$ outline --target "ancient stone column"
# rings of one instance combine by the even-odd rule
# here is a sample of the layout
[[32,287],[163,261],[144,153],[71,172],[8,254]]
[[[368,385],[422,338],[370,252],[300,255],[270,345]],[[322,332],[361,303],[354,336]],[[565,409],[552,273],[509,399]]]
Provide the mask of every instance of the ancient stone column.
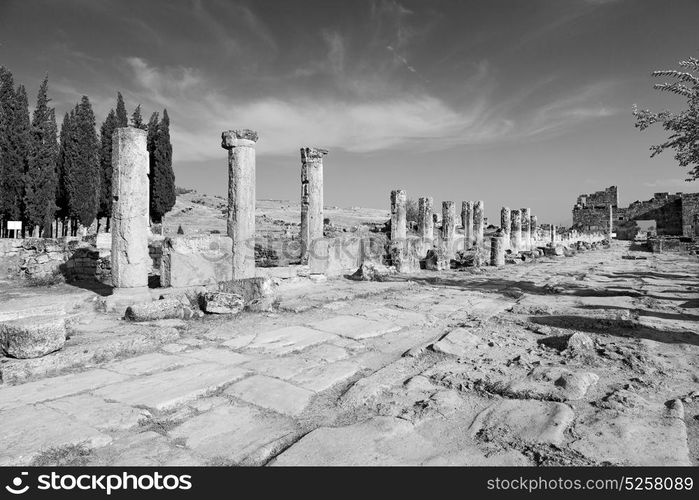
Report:
[[484,203],[482,200],[474,201],[473,218],[473,229],[476,248],[480,248],[483,244],[484,230]]
[[228,150],[228,168],[229,172],[227,234],[232,240],[232,279],[248,278],[255,276],[255,256],[254,252],[255,236],[255,160],[256,156],[255,147],[258,137],[257,132],[247,129],[223,131],[222,136],[222,147]]
[[518,252],[522,250],[522,222],[521,211],[516,209],[511,211],[511,247],[514,252]]
[[556,243],[556,238],[557,230],[555,225],[551,225],[550,233],[551,243],[554,244]]
[[531,238],[530,221],[531,213],[530,208],[521,208],[522,228],[522,245],[524,250],[531,250]]
[[407,234],[406,230],[407,220],[406,200],[407,202],[406,192],[401,189],[391,191],[391,240],[396,241],[405,241]]
[[323,156],[327,154],[327,150],[307,147],[300,149],[302,163],[301,168],[301,253],[303,262],[307,262],[309,250],[312,246],[314,241],[323,238],[324,223],[323,212]]
[[146,142],[146,131],[133,127],[125,127],[115,129],[112,138],[112,160],[113,170],[112,189],[111,272],[113,286],[119,288],[130,288],[147,287],[150,262],[148,240],[149,208],[148,204],[149,192],[149,158]]
[[505,265],[505,236],[495,236],[491,238],[491,247],[490,264],[493,266],[501,266]]
[[424,240],[432,240],[434,236],[433,205],[433,201],[432,197],[420,197],[418,201],[418,235]]
[[613,209],[612,205],[609,205],[608,212],[608,221],[607,236],[607,240],[610,244],[611,243],[613,230]]
[[695,240],[699,239],[699,213],[695,213],[694,216],[694,238]]
[[442,236],[443,244],[449,258],[453,257],[455,253],[454,241],[456,221],[455,204],[453,201],[444,201],[442,207]]
[[464,248],[467,249],[473,247],[474,237],[474,210],[473,201],[462,201],[462,222],[464,230]]
[[531,215],[530,220],[531,243],[533,249],[534,243],[537,239],[538,220],[536,215]]
[[509,207],[502,207],[501,212],[501,222],[500,226],[504,239],[504,244],[505,248],[510,247],[511,229],[511,212]]

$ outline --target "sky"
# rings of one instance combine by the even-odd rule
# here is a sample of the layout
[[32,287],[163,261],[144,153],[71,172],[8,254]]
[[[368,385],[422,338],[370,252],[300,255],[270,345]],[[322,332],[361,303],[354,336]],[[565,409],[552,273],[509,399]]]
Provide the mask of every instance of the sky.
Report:
[[680,97],[654,90],[653,69],[676,69],[678,61],[699,55],[699,0],[312,0],[60,0],[0,0],[0,61],[28,88],[32,108],[42,79],[49,74],[49,91],[59,119],[85,94],[91,99],[99,125],[115,104],[117,90],[123,94],[129,113],[140,103],[145,118],[166,108],[170,117],[176,185],[224,197],[227,189],[227,152],[220,146],[222,130],[248,128],[257,130],[257,199],[300,199],[300,146],[328,148],[324,163],[324,194],[326,206],[388,208],[391,189],[405,188],[409,198],[433,196],[436,208],[445,200],[484,200],[486,216],[497,224],[500,207],[530,207],[541,223],[571,224],[571,209],[578,195],[619,185],[620,204],[651,198],[654,192],[699,192],[699,182],[685,182],[686,171],[678,166],[671,152],[649,159],[649,147],[666,137],[661,127],[642,132],[634,128],[633,107],[679,110],[685,102]]

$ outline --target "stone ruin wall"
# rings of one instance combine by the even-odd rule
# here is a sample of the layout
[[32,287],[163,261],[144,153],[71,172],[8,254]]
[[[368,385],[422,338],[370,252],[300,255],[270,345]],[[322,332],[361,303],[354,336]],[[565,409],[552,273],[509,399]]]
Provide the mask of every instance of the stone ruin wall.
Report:
[[585,231],[600,231],[606,228],[609,204],[613,206],[613,225],[618,239],[627,240],[634,239],[639,229],[634,221],[641,220],[655,220],[657,236],[678,236],[691,237],[694,233],[694,216],[699,213],[699,193],[683,194],[655,193],[652,199],[644,201],[635,201],[627,207],[620,207],[612,202],[618,203],[618,192],[615,185],[603,191],[579,196],[572,212],[573,216],[573,227]]
[[[74,237],[50,238],[0,239],[0,277],[9,279],[46,280],[62,278],[69,282],[82,281],[95,281],[107,284],[111,284],[111,261],[109,248],[100,248],[96,241],[96,235],[91,235],[81,240]],[[152,267],[155,271],[160,268],[162,254],[161,241],[154,241],[149,244],[149,251],[152,263]]]

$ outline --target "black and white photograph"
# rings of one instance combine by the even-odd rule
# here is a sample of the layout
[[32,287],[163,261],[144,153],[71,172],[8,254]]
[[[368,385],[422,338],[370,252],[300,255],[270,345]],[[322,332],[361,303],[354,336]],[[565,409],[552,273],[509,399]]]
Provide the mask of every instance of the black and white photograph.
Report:
[[459,471],[463,488],[488,493],[550,491],[692,493],[699,458],[699,0],[0,0],[0,495],[116,494],[185,495],[204,491],[200,474],[219,474],[235,484],[264,467],[270,482],[290,468],[349,478],[375,467],[403,469],[403,484],[412,481],[407,469]]

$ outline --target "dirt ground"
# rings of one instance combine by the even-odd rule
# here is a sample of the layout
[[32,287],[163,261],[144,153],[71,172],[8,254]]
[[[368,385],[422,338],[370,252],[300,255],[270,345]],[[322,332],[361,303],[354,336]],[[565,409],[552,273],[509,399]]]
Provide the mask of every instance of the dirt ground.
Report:
[[384,282],[357,282],[342,278],[319,282],[297,277],[278,285],[278,310],[265,313],[246,313],[233,318],[209,315],[195,321],[169,320],[141,324],[125,323],[118,315],[96,312],[96,292],[60,284],[48,289],[23,289],[0,283],[0,312],[40,307],[53,314],[67,314],[72,335],[63,351],[21,366],[19,360],[0,359],[5,381],[0,387],[0,464],[163,465],[390,465],[699,465],[699,262],[696,257],[631,251],[626,242],[614,242],[611,249],[582,252],[572,257],[553,257],[505,267],[418,273]]

